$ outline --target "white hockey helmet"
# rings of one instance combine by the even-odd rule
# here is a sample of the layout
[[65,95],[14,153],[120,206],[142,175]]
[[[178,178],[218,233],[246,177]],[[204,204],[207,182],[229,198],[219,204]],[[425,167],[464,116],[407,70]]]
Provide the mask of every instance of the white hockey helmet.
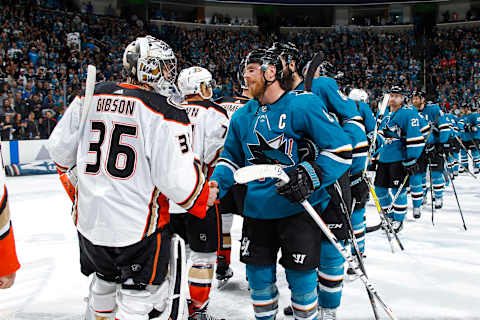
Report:
[[359,89],[355,88],[351,90],[348,96],[351,99],[357,101],[361,101],[367,103],[368,103],[368,95],[366,91],[362,89]]
[[174,86],[176,75],[176,58],[174,52],[168,44],[151,36],[139,37],[128,45],[123,54],[123,65],[127,75],[141,83],[147,84],[153,87],[157,91],[164,87],[170,87]]
[[[179,73],[178,82],[178,87],[182,95],[186,96],[189,95],[199,94],[203,99],[210,99],[213,94],[213,90],[216,84],[211,74],[207,69],[196,66],[184,69]],[[211,89],[209,96],[204,96],[201,89],[202,84],[207,88]]]

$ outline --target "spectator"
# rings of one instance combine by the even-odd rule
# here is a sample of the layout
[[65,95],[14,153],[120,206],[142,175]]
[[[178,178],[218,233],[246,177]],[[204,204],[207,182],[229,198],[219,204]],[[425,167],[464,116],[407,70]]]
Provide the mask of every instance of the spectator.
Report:
[[53,111],[48,109],[45,113],[45,117],[43,118],[41,122],[39,122],[40,128],[40,138],[42,139],[46,139],[48,138],[55,127],[57,123],[57,122],[53,116]]
[[24,140],[26,137],[26,133],[25,135],[26,129],[26,124],[22,119],[22,118],[21,114],[17,113],[14,116],[14,120],[12,126],[13,126],[12,135],[13,140]]
[[26,126],[25,127],[25,138],[28,139],[40,139],[40,133],[38,123],[35,119],[35,114],[34,112],[30,112],[26,121],[25,122]]
[[0,124],[1,129],[0,130],[0,137],[2,141],[5,141],[12,140],[12,138],[13,124],[11,120],[10,115],[6,114],[5,117],[4,121],[1,123]]

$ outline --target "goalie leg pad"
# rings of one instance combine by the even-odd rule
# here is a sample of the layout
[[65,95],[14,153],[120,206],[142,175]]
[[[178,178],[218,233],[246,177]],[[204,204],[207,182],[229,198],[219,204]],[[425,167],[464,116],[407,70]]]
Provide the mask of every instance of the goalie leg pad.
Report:
[[187,275],[185,242],[181,237],[176,234],[172,237],[170,253],[171,252],[168,281],[169,281],[167,305],[163,308],[157,304],[153,306],[155,309],[162,312],[161,316],[154,320],[179,320],[184,319],[188,316],[187,295],[187,289],[186,283]]
[[121,320],[149,320],[149,313],[155,308],[161,309],[158,311],[163,311],[167,303],[168,295],[168,286],[169,282],[166,280],[160,285],[149,285],[143,290],[128,289],[122,288],[118,291],[117,300],[118,309],[116,319]]
[[94,273],[89,289],[89,293],[87,310],[85,318],[88,320],[91,319],[96,319],[96,317],[113,317],[116,309],[116,303],[115,299],[117,288],[117,283],[105,281],[101,279]]

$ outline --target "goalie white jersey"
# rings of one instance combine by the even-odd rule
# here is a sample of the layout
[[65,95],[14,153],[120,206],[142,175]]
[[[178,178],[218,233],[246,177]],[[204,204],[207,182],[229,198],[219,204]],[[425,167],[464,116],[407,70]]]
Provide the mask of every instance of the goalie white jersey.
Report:
[[[195,155],[196,159],[202,168],[202,172],[208,177],[212,173],[216,162],[222,150],[229,124],[229,119],[226,110],[220,106],[208,100],[198,101],[192,101],[186,100],[182,105],[188,115],[192,128],[192,148]],[[181,213],[186,211],[183,208],[171,203],[170,213]]]
[[73,212],[73,219],[80,233],[96,245],[119,247],[133,244],[150,235],[169,222],[168,198],[179,204],[182,208],[199,217],[205,216],[208,196],[208,186],[199,166],[195,161],[190,142],[191,128],[185,111],[177,108],[164,97],[129,84],[119,84],[111,82],[104,82],[96,85],[84,129],[80,123],[82,109],[84,98],[76,97],[49,138],[49,152],[59,168],[69,169],[76,165],[78,174],[78,181]]

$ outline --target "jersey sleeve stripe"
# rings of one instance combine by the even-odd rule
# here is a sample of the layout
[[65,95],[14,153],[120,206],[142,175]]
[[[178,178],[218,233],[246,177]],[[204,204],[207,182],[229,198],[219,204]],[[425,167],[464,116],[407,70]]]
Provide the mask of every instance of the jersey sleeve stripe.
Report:
[[413,137],[406,139],[407,143],[407,144],[412,143],[414,143],[420,141],[424,141],[424,137],[422,136],[416,136],[418,137]]
[[220,163],[225,163],[229,165],[227,166],[233,167],[234,170],[231,170],[234,172],[239,169],[240,166],[239,166],[233,162],[225,158],[220,157],[218,161],[217,165]]
[[338,153],[333,153],[325,150],[320,152],[320,155],[323,155],[337,162],[344,164],[351,165],[352,163],[352,156],[350,151],[350,156],[351,157],[347,158],[340,157]]
[[203,174],[200,171],[197,165],[195,164],[194,163],[195,172],[197,177],[196,182],[194,189],[187,199],[182,202],[177,204],[179,205],[188,211],[189,209],[193,207],[197,199],[201,193],[205,183],[205,178]]

